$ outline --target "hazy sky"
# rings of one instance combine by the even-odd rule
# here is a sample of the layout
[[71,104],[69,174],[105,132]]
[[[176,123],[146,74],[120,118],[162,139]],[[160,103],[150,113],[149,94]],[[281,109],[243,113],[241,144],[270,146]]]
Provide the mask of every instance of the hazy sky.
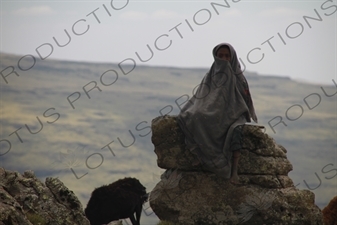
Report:
[[[46,60],[53,58],[80,61],[113,62],[134,63],[138,65],[148,65],[188,67],[210,67],[213,60],[211,52],[213,47],[221,42],[228,42],[232,44],[248,70],[263,74],[289,76],[295,79],[318,83],[333,84],[332,79],[336,80],[337,44],[337,1],[258,1],[254,0],[230,1],[145,1],[138,0],[100,1],[5,1],[1,0],[1,52],[23,55],[33,55],[38,58],[38,53]],[[31,56],[24,57],[34,62]],[[18,65],[13,65],[19,70]]]

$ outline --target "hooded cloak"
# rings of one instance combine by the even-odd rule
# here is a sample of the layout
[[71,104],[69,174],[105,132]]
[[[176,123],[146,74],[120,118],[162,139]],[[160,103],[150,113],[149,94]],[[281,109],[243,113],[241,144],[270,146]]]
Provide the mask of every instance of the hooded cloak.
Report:
[[[214,61],[208,73],[205,75],[193,97],[185,104],[177,118],[179,124],[185,135],[185,142],[188,149],[195,155],[198,160],[195,164],[199,164],[204,169],[215,173],[224,178],[230,178],[231,172],[231,162],[232,152],[229,148],[233,130],[236,126],[241,125],[247,122],[251,122],[251,118],[257,123],[257,119],[249,90],[248,84],[243,74],[234,48],[229,43],[222,43],[213,48],[213,52]],[[221,59],[216,56],[217,51],[224,45],[228,46],[231,54],[231,58],[230,62]]]

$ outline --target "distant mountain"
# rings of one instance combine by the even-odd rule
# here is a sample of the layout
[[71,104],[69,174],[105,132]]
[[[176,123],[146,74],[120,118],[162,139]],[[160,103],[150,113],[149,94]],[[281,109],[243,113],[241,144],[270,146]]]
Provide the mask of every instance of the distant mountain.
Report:
[[[22,172],[29,169],[34,170],[37,176],[42,179],[48,176],[58,177],[77,195],[85,207],[90,194],[94,188],[126,176],[137,177],[150,191],[157,182],[163,170],[158,169],[151,139],[151,131],[149,127],[152,119],[162,114],[178,114],[181,107],[192,94],[209,68],[191,68],[157,67],[130,64],[73,62],[47,59],[34,61],[30,56],[23,57],[1,52],[1,74],[0,78],[1,110],[0,165],[5,168]],[[286,77],[259,74],[245,71],[260,124],[265,125],[267,133],[288,150],[287,155],[294,168],[289,174],[299,189],[311,189],[316,194],[316,204],[323,208],[335,194],[337,170],[336,160],[337,136],[337,114],[336,110],[337,94],[337,86],[332,79],[331,85],[323,86],[298,82]],[[155,224],[158,220],[148,208],[143,218],[146,224]]]

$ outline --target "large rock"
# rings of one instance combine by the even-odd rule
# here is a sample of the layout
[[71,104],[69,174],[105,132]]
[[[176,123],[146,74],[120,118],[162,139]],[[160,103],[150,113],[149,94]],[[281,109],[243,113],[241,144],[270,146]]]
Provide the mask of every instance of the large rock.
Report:
[[228,181],[202,169],[195,165],[196,159],[185,147],[184,136],[177,123],[175,117],[169,116],[155,118],[152,122],[152,139],[158,159],[157,163],[159,167],[167,169],[161,180],[152,191],[150,197],[150,204],[153,210],[160,219],[170,221],[176,224],[242,224],[257,225],[268,224],[319,225],[323,224],[321,210],[314,204],[314,194],[307,190],[297,190],[288,174],[293,168],[286,156],[287,151],[259,128],[255,126],[247,126],[243,128],[244,137],[242,154],[239,163],[239,174],[241,185],[234,186]]
[[32,171],[26,171],[22,176],[20,173],[10,171],[0,168],[0,225],[33,225],[37,224],[44,225],[72,225],[76,224],[81,225],[90,225],[84,214],[82,206],[77,197],[57,178],[46,178],[45,184],[36,178]]

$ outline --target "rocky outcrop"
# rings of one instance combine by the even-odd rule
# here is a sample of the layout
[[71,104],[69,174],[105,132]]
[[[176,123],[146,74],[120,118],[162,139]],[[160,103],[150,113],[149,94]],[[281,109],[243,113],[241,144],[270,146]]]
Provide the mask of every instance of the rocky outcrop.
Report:
[[323,224],[321,210],[314,204],[314,194],[307,190],[297,190],[287,174],[292,170],[292,166],[286,156],[287,150],[278,144],[258,127],[254,126],[244,126],[243,131],[244,135],[242,152],[239,163],[239,174],[241,185],[234,185],[226,180],[206,171],[196,165],[196,158],[185,148],[184,136],[177,123],[175,117],[169,116],[155,118],[152,122],[152,139],[158,159],[157,163],[160,168],[167,169],[150,195],[150,204],[153,210],[160,219],[172,222],[176,224],[225,224],[230,225],[239,224],[260,225],[264,224],[287,225],[319,225]]
[[77,197],[57,178],[46,178],[45,184],[37,179],[32,171],[26,171],[22,176],[20,173],[10,171],[0,168],[0,225],[47,225],[90,225],[84,214],[82,206]]
[[325,225],[337,225],[337,197],[336,195],[322,211],[323,215],[323,217]]

